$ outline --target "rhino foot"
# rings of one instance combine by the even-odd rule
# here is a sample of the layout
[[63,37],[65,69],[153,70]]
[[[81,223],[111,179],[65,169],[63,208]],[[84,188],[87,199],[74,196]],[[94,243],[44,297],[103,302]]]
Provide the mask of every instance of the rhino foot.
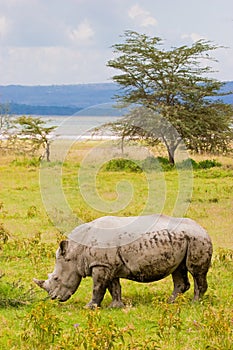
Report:
[[98,308],[99,306],[95,303],[93,303],[92,301],[90,302],[83,307],[86,309],[92,309],[93,310]]
[[113,300],[109,306],[109,308],[124,308],[125,306],[123,302],[121,301],[114,300],[114,302]]

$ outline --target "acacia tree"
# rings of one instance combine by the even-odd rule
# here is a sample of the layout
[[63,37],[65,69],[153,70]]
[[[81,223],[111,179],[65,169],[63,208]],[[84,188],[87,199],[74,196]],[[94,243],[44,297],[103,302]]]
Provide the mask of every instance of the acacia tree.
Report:
[[13,116],[9,114],[9,112],[8,107],[4,104],[0,104],[0,148],[4,151],[10,150],[14,149],[14,146],[16,138],[14,132],[14,123]]
[[[113,80],[119,84],[121,89],[120,93],[115,96],[121,107],[133,104],[145,107],[149,110],[155,112],[156,121],[158,114],[172,126],[166,133],[169,137],[164,138],[164,132],[158,137],[165,142],[170,162],[174,164],[176,150],[182,138],[189,149],[199,152],[205,151],[212,152],[226,152],[229,148],[229,144],[232,139],[232,132],[231,127],[233,110],[231,105],[223,103],[220,97],[226,94],[222,90],[224,83],[217,80],[209,78],[209,73],[213,72],[212,68],[204,63],[215,60],[208,54],[219,47],[208,41],[200,40],[194,43],[191,47],[183,46],[166,50],[161,48],[162,40],[158,37],[151,37],[131,31],[126,31],[124,37],[124,43],[112,45],[117,58],[108,61],[107,65],[122,72],[113,76]],[[158,135],[158,126],[153,126],[151,113],[145,113],[141,113],[141,127],[130,122],[134,119],[135,111],[128,115],[128,121],[127,132],[128,136],[137,134],[145,139],[153,140],[153,128],[157,129],[156,136]],[[118,126],[115,130],[119,133],[125,129],[118,120]],[[143,130],[145,124],[150,125],[149,134]],[[127,117],[122,119],[122,123],[126,123]],[[164,128],[160,124],[161,132]],[[177,138],[177,132],[181,136]],[[150,120],[148,124],[148,114]],[[136,114],[138,115],[138,108]]]
[[24,142],[28,142],[30,152],[34,153],[42,147],[45,151],[46,159],[49,163],[50,159],[50,153],[51,133],[57,126],[45,126],[46,122],[39,118],[28,116],[22,116],[17,118],[15,122],[19,126],[19,130],[18,135],[23,137]]

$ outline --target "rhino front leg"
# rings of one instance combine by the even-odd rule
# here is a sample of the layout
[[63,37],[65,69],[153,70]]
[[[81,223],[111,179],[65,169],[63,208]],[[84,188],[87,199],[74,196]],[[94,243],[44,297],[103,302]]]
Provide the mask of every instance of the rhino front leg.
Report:
[[112,301],[110,305],[108,306],[111,308],[121,308],[125,306],[122,301],[121,296],[121,287],[119,278],[115,278],[109,283],[108,288],[109,291],[112,297]]
[[86,308],[91,308],[100,307],[102,301],[104,297],[109,281],[109,272],[108,268],[104,267],[100,267],[98,266],[92,268],[93,288],[92,296],[92,300],[86,305]]

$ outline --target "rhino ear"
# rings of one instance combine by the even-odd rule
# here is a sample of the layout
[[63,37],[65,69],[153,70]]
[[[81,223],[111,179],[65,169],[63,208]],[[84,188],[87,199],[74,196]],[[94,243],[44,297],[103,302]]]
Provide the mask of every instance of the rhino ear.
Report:
[[65,255],[68,249],[68,240],[63,240],[60,244],[60,249],[62,257],[63,256]]

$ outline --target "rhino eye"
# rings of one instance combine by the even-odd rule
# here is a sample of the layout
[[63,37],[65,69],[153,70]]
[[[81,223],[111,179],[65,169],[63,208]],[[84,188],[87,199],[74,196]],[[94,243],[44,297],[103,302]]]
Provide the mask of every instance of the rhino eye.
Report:
[[55,278],[54,276],[54,280],[57,281],[58,279],[57,275]]

